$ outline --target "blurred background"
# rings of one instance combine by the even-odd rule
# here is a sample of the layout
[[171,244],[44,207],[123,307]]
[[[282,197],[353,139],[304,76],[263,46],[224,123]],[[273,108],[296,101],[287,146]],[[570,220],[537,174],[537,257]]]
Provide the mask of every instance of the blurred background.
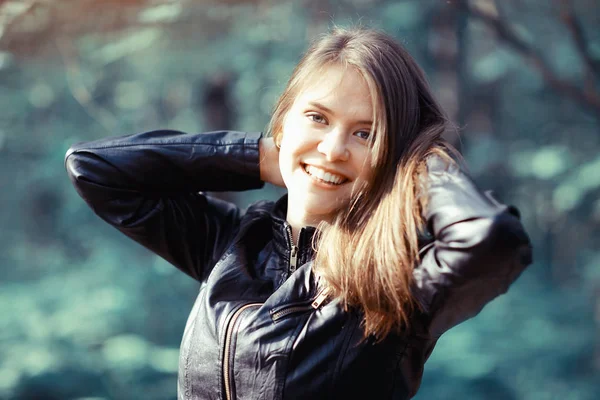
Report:
[[[175,399],[178,350],[184,325],[199,287],[197,283],[98,219],[72,189],[63,165],[63,157],[71,143],[165,127],[190,132],[224,129],[263,131],[274,103],[309,40],[333,26],[360,23],[385,30],[404,44],[425,70],[436,93],[461,132],[450,138],[462,151],[480,188],[493,190],[501,201],[518,206],[533,242],[535,262],[508,292],[488,305],[480,315],[445,334],[427,364],[418,399],[589,400],[600,399],[600,5],[597,0],[452,0],[222,1],[162,0],[0,0],[0,399]],[[220,194],[243,207],[260,198],[278,199],[282,191],[269,186],[260,191]]]

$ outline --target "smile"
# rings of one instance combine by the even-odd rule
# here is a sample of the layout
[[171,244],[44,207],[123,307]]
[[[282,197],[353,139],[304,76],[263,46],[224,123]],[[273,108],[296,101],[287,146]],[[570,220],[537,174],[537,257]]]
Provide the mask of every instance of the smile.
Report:
[[344,183],[349,180],[343,176],[329,172],[323,170],[317,167],[307,164],[303,164],[304,171],[314,179],[322,183],[338,186]]

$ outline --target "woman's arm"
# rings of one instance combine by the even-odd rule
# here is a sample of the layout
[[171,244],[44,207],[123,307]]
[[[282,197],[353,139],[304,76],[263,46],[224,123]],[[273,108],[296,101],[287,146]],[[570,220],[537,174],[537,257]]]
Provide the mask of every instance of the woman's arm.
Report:
[[509,286],[532,261],[530,241],[521,224],[516,208],[503,205],[480,192],[469,177],[456,166],[449,166],[436,156],[428,159],[429,183],[429,202],[426,214],[427,225],[434,237],[434,241],[421,250],[421,263],[415,270],[416,295],[430,316],[429,332],[436,337],[461,322],[476,315],[489,301],[508,290]]
[[205,196],[199,191],[238,191],[263,187],[259,166],[259,141],[262,134],[224,131],[201,134],[186,134],[177,131],[161,130],[119,137],[112,137],[91,142],[74,144],[66,153],[65,164],[69,176],[77,191],[97,215],[131,238],[162,257],[197,280],[203,280],[224,251],[239,225],[240,211],[232,204]]

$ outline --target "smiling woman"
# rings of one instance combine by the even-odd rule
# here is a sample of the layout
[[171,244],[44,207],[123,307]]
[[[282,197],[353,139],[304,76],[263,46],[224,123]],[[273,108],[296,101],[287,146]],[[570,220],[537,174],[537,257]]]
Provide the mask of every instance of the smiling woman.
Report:
[[364,122],[372,118],[373,108],[368,87],[359,72],[353,69],[332,65],[297,95],[293,104],[286,115],[282,130],[276,138],[281,141],[280,146],[279,166],[284,183],[288,190],[288,205],[286,218],[292,227],[293,236],[296,242],[300,228],[307,225],[317,226],[321,222],[331,222],[340,209],[348,205],[354,193],[365,187],[372,172],[371,159],[371,144],[368,139],[372,124]]
[[[181,399],[408,399],[418,391],[425,363],[442,332],[477,314],[489,301],[505,291],[531,261],[531,247],[515,207],[507,207],[480,192],[451,156],[455,153],[442,137],[447,121],[416,62],[395,40],[382,33],[367,29],[335,30],[314,43],[296,68],[274,110],[267,134],[224,131],[196,134],[162,130],[72,145],[65,157],[67,171],[78,193],[102,219],[203,283],[182,336],[177,397]],[[247,190],[261,187],[265,181],[287,187],[289,193],[275,203],[260,201],[243,212],[234,205],[205,195],[204,191]]]

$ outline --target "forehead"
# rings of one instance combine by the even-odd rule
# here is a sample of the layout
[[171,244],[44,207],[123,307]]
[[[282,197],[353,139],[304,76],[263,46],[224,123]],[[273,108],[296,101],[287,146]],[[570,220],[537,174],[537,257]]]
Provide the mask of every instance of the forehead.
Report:
[[370,91],[367,83],[362,74],[352,67],[344,67],[336,65],[331,65],[315,71],[308,76],[297,96],[294,104],[300,106],[315,102],[321,104],[330,109],[335,113],[355,115],[361,119],[370,119],[372,116],[373,106]]

